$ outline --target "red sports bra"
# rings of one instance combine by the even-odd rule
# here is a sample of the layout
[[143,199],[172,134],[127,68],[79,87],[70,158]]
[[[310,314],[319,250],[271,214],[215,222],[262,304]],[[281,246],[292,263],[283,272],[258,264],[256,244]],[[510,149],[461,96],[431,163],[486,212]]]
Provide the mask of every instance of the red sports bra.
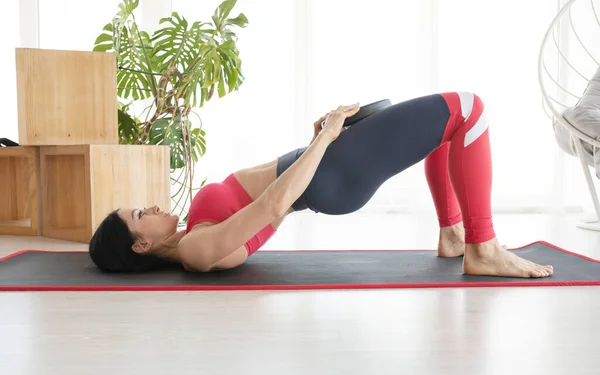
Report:
[[[232,173],[223,182],[217,183],[210,183],[201,188],[192,200],[188,214],[188,218],[186,232],[187,234],[197,224],[203,222],[208,222],[219,223],[225,220],[249,204],[254,201]],[[257,251],[275,232],[274,228],[269,224],[257,233],[249,240],[245,244],[249,256]]]

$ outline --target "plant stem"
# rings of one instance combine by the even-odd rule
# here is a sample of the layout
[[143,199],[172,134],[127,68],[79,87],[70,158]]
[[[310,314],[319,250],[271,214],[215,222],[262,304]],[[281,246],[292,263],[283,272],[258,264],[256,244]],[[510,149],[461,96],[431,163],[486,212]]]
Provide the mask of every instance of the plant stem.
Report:
[[[131,14],[133,21],[135,25],[136,33],[142,49],[145,58],[148,69],[148,71],[152,69],[150,61],[146,52],[146,49],[144,44],[141,39],[138,26],[133,13]],[[148,74],[148,79],[151,84],[152,88],[153,96],[156,96],[156,83],[153,76],[150,74]]]

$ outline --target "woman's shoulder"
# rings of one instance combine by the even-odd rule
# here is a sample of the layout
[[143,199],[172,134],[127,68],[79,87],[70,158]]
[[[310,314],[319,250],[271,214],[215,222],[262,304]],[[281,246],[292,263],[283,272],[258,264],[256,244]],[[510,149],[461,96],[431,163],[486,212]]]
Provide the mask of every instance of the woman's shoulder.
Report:
[[248,257],[247,246],[242,246],[230,254],[219,260],[209,267],[201,266],[199,268],[198,264],[205,264],[202,243],[209,238],[210,234],[206,229],[216,224],[212,222],[202,222],[197,224],[187,233],[182,238],[178,245],[179,260],[182,265],[187,271],[196,272],[204,272],[229,269],[234,268],[244,263]]
[[195,224],[191,227],[190,227],[186,234],[187,235],[192,232],[197,232],[203,229],[211,226],[217,224],[217,222],[213,221],[200,221],[202,222],[194,223]]

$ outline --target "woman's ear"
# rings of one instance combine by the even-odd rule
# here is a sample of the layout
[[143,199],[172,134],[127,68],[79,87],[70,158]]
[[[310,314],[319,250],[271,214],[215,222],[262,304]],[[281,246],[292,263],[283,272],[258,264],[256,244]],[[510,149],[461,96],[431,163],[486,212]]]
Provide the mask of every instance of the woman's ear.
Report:
[[137,239],[133,245],[132,248],[133,251],[139,254],[143,254],[147,252],[151,249],[151,244],[141,239]]

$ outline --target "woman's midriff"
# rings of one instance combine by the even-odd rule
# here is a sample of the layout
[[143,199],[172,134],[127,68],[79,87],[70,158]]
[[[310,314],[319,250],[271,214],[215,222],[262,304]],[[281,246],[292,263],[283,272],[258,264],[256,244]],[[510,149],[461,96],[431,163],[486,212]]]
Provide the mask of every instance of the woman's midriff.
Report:
[[[277,178],[277,160],[275,160],[270,162],[256,166],[239,170],[233,173],[236,178],[252,199],[254,201],[260,197],[263,193]],[[271,224],[275,230],[276,230],[284,219],[292,210],[290,209],[284,217],[276,219]]]
[[276,171],[277,161],[274,161],[256,166],[239,170],[233,173],[234,175],[239,182],[251,197],[253,201],[259,198],[270,184],[274,182],[276,178]]

